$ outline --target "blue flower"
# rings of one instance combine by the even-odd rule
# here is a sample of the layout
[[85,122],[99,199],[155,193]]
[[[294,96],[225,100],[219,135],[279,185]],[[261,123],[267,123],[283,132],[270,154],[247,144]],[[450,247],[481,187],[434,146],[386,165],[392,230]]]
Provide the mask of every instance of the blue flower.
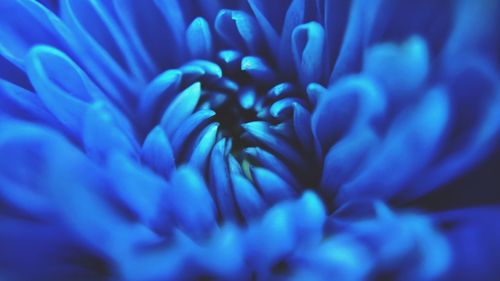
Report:
[[495,280],[500,273],[500,236],[499,146],[500,118],[500,1],[322,1],[289,0],[285,1],[197,1],[5,0],[0,2],[0,185],[0,280],[456,280]]

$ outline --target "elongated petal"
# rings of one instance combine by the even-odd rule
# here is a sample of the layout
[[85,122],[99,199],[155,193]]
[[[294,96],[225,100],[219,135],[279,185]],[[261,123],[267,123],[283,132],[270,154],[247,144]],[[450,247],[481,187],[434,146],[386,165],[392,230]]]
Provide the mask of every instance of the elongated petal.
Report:
[[261,196],[258,192],[255,186],[248,180],[242,176],[233,174],[231,175],[234,188],[235,199],[238,205],[239,210],[242,214],[246,221],[250,221],[257,218],[264,210],[265,204]]
[[265,82],[269,82],[275,80],[275,76],[274,72],[267,63],[258,57],[251,56],[247,56],[242,59],[241,64],[241,70],[248,73],[252,77],[257,81]]
[[213,147],[215,145],[217,138],[217,132],[219,127],[219,123],[214,123],[209,125],[206,129],[202,131],[197,139],[193,145],[193,150],[189,161],[190,165],[199,169],[202,171],[205,171],[207,166],[207,162]]
[[312,128],[315,138],[321,144],[323,149],[327,148],[342,136],[350,130],[354,130],[368,126],[373,126],[375,122],[384,116],[387,102],[384,94],[373,81],[363,76],[352,76],[342,80],[333,87],[330,92],[325,92],[318,101],[317,108],[312,116]]
[[[85,68],[100,85],[105,89],[107,94],[117,102],[124,106],[129,102],[125,99],[132,95],[132,91],[137,89],[137,80],[130,77],[124,56],[110,30],[110,26],[115,26],[110,17],[106,15],[106,12],[101,1],[84,2],[72,0],[63,0],[61,3],[61,8],[62,19],[71,30],[74,35],[71,43],[71,47],[75,52],[75,56],[79,58],[82,64]],[[121,38],[121,30],[115,34]],[[124,45],[123,39],[119,39],[122,43],[119,44]]]
[[295,133],[304,149],[309,151],[314,150],[314,143],[311,126],[311,116],[310,112],[301,105],[296,102],[293,106],[294,110],[293,115],[293,121],[294,129]]
[[174,217],[174,223],[183,230],[192,235],[202,238],[206,232],[214,227],[216,222],[216,209],[212,198],[200,174],[195,170],[186,167],[182,167],[173,174],[170,189],[167,194],[170,205],[169,207]]
[[256,53],[261,47],[261,36],[259,32],[260,31],[254,19],[249,15],[241,11],[221,10],[218,15],[215,22],[215,28],[217,31],[228,44],[239,49],[245,47],[252,53]]
[[[435,89],[429,92],[416,108],[404,115],[394,124],[385,140],[383,141],[379,152],[370,160],[356,179],[344,185],[341,189],[337,200],[342,202],[356,193],[358,198],[365,197],[386,198],[400,192],[399,188],[404,187],[414,174],[430,161],[436,152],[445,133],[446,126],[449,116],[449,101],[444,91],[440,89]],[[391,173],[391,167],[398,167],[398,173]],[[377,191],[370,190],[377,185]],[[384,175],[383,183],[381,175]],[[407,159],[414,159],[408,162]]]
[[[65,48],[68,32],[66,28],[59,19],[49,10],[35,1],[23,0],[17,1],[4,1],[0,3],[0,13],[3,15],[0,21],[0,36],[2,39],[2,45],[0,48],[0,54],[19,67],[24,69],[24,61],[27,54],[32,47],[38,44],[47,44],[56,47]],[[23,21],[17,20],[23,17]]]
[[251,147],[244,150],[245,154],[249,155],[253,160],[257,161],[259,165],[271,171],[276,174],[281,178],[288,182],[289,184],[295,188],[300,187],[296,178],[296,175],[291,172],[289,167],[274,155],[258,147]]
[[165,203],[162,200],[168,184],[163,179],[147,169],[142,167],[136,162],[122,154],[115,153],[110,155],[107,165],[107,170],[112,184],[107,191],[109,196],[122,204],[122,206],[132,214],[134,219],[138,220],[148,225],[155,226],[158,222],[158,218],[162,216],[161,212],[162,210],[161,206]]
[[264,122],[259,121],[255,121],[250,123],[242,124],[242,126],[249,134],[260,142],[266,145],[280,156],[298,167],[302,164],[302,159],[298,152],[294,150],[292,146],[286,143],[283,139],[278,136],[274,135],[270,130],[268,125]]
[[101,93],[78,66],[63,53],[53,48],[46,46],[37,46],[31,50],[27,63],[28,75],[44,104],[68,129],[76,134],[81,126],[82,118],[85,114],[88,103],[95,100],[104,99]]
[[83,123],[83,141],[87,154],[94,159],[98,161],[104,161],[110,153],[120,153],[135,159],[139,159],[138,150],[138,145],[135,139],[131,138],[119,127],[112,114],[106,107],[105,103],[97,102],[89,106],[87,109]]
[[280,69],[284,74],[291,76],[293,67],[292,40],[292,33],[295,28],[299,25],[303,23],[304,18],[306,9],[306,5],[304,0],[293,0],[291,4],[289,5],[283,24],[279,46],[279,54],[278,52]]
[[212,192],[219,207],[219,211],[224,219],[229,220],[234,220],[236,217],[236,209],[233,192],[230,180],[230,176],[225,156],[227,152],[226,149],[226,141],[223,139],[216,143],[211,153],[210,162],[210,180]]
[[392,44],[383,44],[375,46],[368,51],[364,63],[364,71],[376,78],[387,87],[388,93],[396,99],[406,98],[403,95],[408,92],[414,90],[421,85],[427,77],[429,69],[429,57],[427,47],[424,41],[418,37],[413,37],[406,41],[403,45],[399,46]]
[[271,204],[288,199],[294,197],[295,193],[294,189],[278,176],[266,169],[260,168],[254,168],[252,171],[252,175],[256,182],[259,188],[263,195],[263,197],[267,202]]
[[188,143],[189,137],[193,135],[198,133],[210,120],[210,118],[214,116],[215,112],[211,110],[200,110],[192,115],[184,121],[182,125],[173,135],[171,139],[172,147],[173,151],[178,159],[185,148]]
[[187,40],[187,45],[190,51],[192,57],[197,58],[210,58],[213,51],[212,40],[212,36],[208,24],[204,18],[198,17],[191,23],[186,32]]
[[165,133],[161,127],[157,126],[149,133],[144,142],[142,149],[142,157],[146,164],[159,174],[168,178],[175,169],[175,160],[174,153],[171,146],[169,141]]
[[327,153],[325,157],[321,182],[321,186],[323,190],[327,195],[327,200],[333,199],[333,197],[340,186],[349,181],[350,178],[366,159],[369,155],[373,153],[373,149],[378,147],[379,140],[376,134],[372,131],[368,129],[365,131],[363,130],[358,133],[355,133],[344,138],[333,146]]
[[182,123],[194,110],[199,100],[201,93],[201,86],[199,82],[197,82],[186,89],[175,98],[170,104],[162,116],[161,123],[164,129],[168,136],[172,136],[175,131]]
[[180,85],[182,74],[179,70],[168,70],[157,76],[153,81],[151,81],[148,85],[142,93],[141,92],[139,103],[139,110],[145,123],[150,124],[155,121],[155,119],[160,118],[161,110],[172,100]]
[[295,64],[299,78],[299,80],[303,86],[305,86],[312,82],[320,82],[322,78],[324,65],[323,57],[324,33],[323,27],[317,22],[311,22],[299,26],[295,28],[292,34],[292,51]]
[[2,113],[10,115],[13,117],[29,120],[38,120],[50,125],[57,126],[58,122],[50,113],[40,99],[38,95],[6,81],[0,80],[0,106]]
[[174,61],[179,62],[179,60],[186,56],[185,43],[185,33],[187,26],[181,7],[181,3],[177,0],[153,0],[162,13],[167,23],[172,36],[174,46],[171,50],[175,50],[175,57],[172,57]]

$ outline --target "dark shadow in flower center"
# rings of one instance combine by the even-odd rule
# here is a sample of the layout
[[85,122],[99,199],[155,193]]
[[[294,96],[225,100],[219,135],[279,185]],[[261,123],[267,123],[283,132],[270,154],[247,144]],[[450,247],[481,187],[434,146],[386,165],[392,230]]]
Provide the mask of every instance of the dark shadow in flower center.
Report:
[[249,145],[248,141],[241,137],[245,131],[240,124],[258,120],[257,113],[254,108],[246,109],[239,106],[237,101],[233,100],[230,96],[228,101],[217,108],[213,109],[216,113],[214,120],[220,124],[220,129],[219,131],[223,136],[232,140],[232,153],[236,155],[244,148]]

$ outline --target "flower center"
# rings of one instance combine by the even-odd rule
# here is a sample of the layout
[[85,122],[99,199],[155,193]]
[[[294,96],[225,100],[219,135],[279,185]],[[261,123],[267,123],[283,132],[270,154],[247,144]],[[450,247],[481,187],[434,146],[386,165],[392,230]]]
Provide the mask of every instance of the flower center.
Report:
[[288,173],[297,186],[309,186],[316,183],[316,171],[304,171],[304,163],[309,163],[309,168],[314,166],[313,154],[304,147],[293,124],[295,107],[299,104],[305,111],[310,106],[305,94],[299,87],[291,83],[282,83],[279,79],[279,75],[263,59],[251,56],[243,57],[238,51],[220,51],[215,62],[221,71],[216,75],[206,75],[195,79],[201,83],[202,94],[196,110],[212,110],[215,114],[210,121],[218,123],[217,142],[223,140],[226,144],[225,152],[231,155],[239,163],[240,169],[250,181],[254,180],[250,171],[252,167],[262,167],[272,170],[277,166],[283,167],[283,174]]

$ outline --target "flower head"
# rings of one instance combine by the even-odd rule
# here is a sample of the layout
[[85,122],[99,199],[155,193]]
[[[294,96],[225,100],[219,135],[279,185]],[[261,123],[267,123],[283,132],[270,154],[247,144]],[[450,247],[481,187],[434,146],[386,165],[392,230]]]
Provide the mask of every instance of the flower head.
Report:
[[500,120],[500,36],[497,31],[500,1],[422,1],[418,2],[360,1],[195,1],[5,0],[0,3],[0,210],[0,276],[14,280],[330,280],[333,276],[340,280],[455,280],[494,279],[498,273],[499,198],[495,188],[500,179],[493,171],[498,163]]

